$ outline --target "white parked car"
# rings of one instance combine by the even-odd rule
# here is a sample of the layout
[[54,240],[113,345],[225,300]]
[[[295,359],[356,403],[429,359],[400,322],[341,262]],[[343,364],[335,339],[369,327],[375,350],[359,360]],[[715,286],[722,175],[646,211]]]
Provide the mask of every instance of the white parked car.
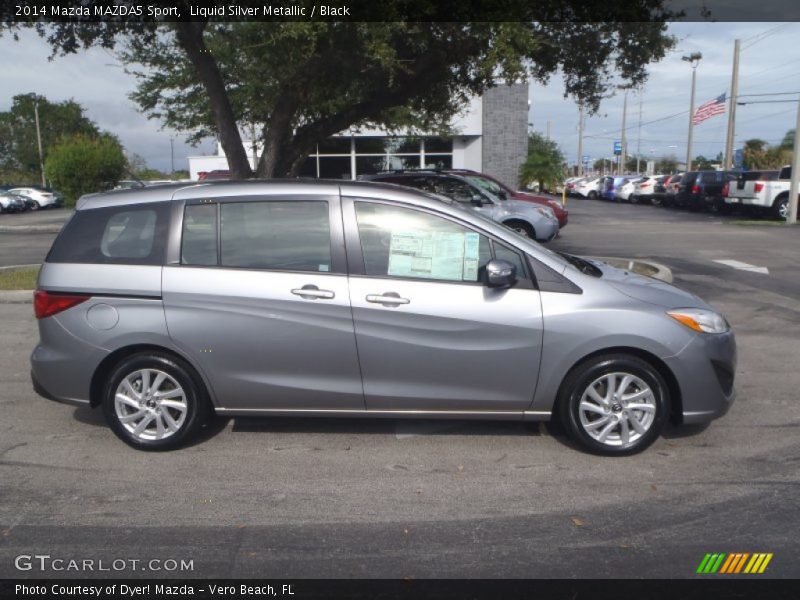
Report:
[[8,191],[10,192],[24,196],[33,201],[29,204],[31,210],[36,210],[44,208],[54,207],[59,205],[59,199],[55,194],[37,189],[33,188],[14,188]]
[[585,198],[596,199],[600,194],[600,189],[603,178],[594,178],[581,181],[574,187],[575,193]]
[[625,181],[622,185],[618,186],[615,191],[615,196],[618,201],[629,201],[631,196],[634,192],[636,183],[637,183],[643,178],[637,177],[631,177]]
[[655,188],[658,176],[644,176],[634,183],[634,188],[633,192],[628,199],[631,203],[638,203],[642,202],[646,203],[651,201],[655,193]]

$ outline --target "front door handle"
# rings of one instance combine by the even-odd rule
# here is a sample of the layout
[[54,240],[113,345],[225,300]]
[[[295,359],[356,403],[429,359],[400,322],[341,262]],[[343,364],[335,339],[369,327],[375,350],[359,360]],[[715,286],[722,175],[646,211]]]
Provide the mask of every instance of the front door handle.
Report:
[[366,296],[366,302],[382,304],[384,306],[395,306],[409,304],[411,300],[401,297],[396,292],[386,292],[382,294],[371,294]]
[[308,284],[298,289],[292,289],[291,293],[308,300],[325,299],[333,299],[335,296],[334,292],[329,290],[320,290],[317,285]]

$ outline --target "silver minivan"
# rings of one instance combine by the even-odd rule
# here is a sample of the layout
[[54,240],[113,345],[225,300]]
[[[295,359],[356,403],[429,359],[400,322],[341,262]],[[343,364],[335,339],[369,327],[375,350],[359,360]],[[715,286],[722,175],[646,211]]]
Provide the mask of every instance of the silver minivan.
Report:
[[467,418],[546,421],[557,418],[576,441],[592,452],[617,456],[642,450],[657,438],[666,421],[700,424],[725,414],[734,399],[735,341],[726,319],[697,297],[665,283],[566,254],[555,253],[457,203],[390,184],[312,181],[250,181],[166,185],[85,196],[55,241],[40,272],[34,303],[41,338],[31,357],[34,390],[49,399],[80,405],[101,406],[112,430],[128,444],[147,451],[177,447],[191,437],[211,414],[234,416],[296,416]]

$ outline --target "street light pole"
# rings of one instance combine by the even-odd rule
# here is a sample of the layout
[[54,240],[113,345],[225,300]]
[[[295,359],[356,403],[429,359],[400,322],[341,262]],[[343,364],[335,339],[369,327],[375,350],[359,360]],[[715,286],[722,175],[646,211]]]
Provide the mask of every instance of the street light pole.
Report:
[[579,107],[579,118],[578,131],[579,135],[578,142],[578,176],[583,176],[583,131],[584,111],[582,103]]
[[798,106],[795,133],[794,138],[793,153],[790,189],[789,193],[788,214],[785,222],[790,225],[795,224],[797,219],[798,201],[798,195],[800,179],[800,99],[798,99]]
[[41,138],[39,117],[38,108],[38,101],[35,101],[34,105],[35,119],[38,149],[42,187],[46,187],[46,183],[43,162],[43,156]]
[[698,52],[687,56],[683,56],[682,60],[690,63],[692,67],[692,79],[690,103],[689,120],[686,163],[686,171],[691,171],[692,163],[691,155],[692,153],[693,129],[693,123],[695,99],[696,77],[696,69],[700,59],[702,58],[702,54]]
[[627,99],[628,93],[626,89],[624,96],[622,124],[621,146],[620,167],[620,175],[624,175],[626,171],[627,141],[626,132]]
[[734,46],[734,53],[732,77],[730,95],[730,106],[729,110],[725,152],[724,165],[725,170],[731,169],[733,164],[733,151],[735,132],[735,122],[737,101],[740,47],[740,40],[736,38]]

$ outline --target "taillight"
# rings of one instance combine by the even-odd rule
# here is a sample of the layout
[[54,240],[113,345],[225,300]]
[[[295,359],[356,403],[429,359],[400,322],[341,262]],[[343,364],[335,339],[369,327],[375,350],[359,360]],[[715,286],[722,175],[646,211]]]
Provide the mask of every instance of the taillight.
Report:
[[640,183],[640,188],[645,188],[650,186],[652,184],[648,182],[646,182],[641,184]]
[[700,189],[699,185],[695,184],[694,184],[691,189],[691,193],[694,194],[698,194],[700,193]]
[[754,186],[754,191],[757,193],[761,192],[763,190],[764,186],[764,182],[756,182]]
[[723,186],[721,193],[723,197],[727,197],[729,194],[729,183],[726,182]]
[[34,293],[34,304],[35,318],[40,319],[45,318],[66,310],[83,302],[91,297],[87,295],[83,295],[52,293],[42,290],[37,289]]

